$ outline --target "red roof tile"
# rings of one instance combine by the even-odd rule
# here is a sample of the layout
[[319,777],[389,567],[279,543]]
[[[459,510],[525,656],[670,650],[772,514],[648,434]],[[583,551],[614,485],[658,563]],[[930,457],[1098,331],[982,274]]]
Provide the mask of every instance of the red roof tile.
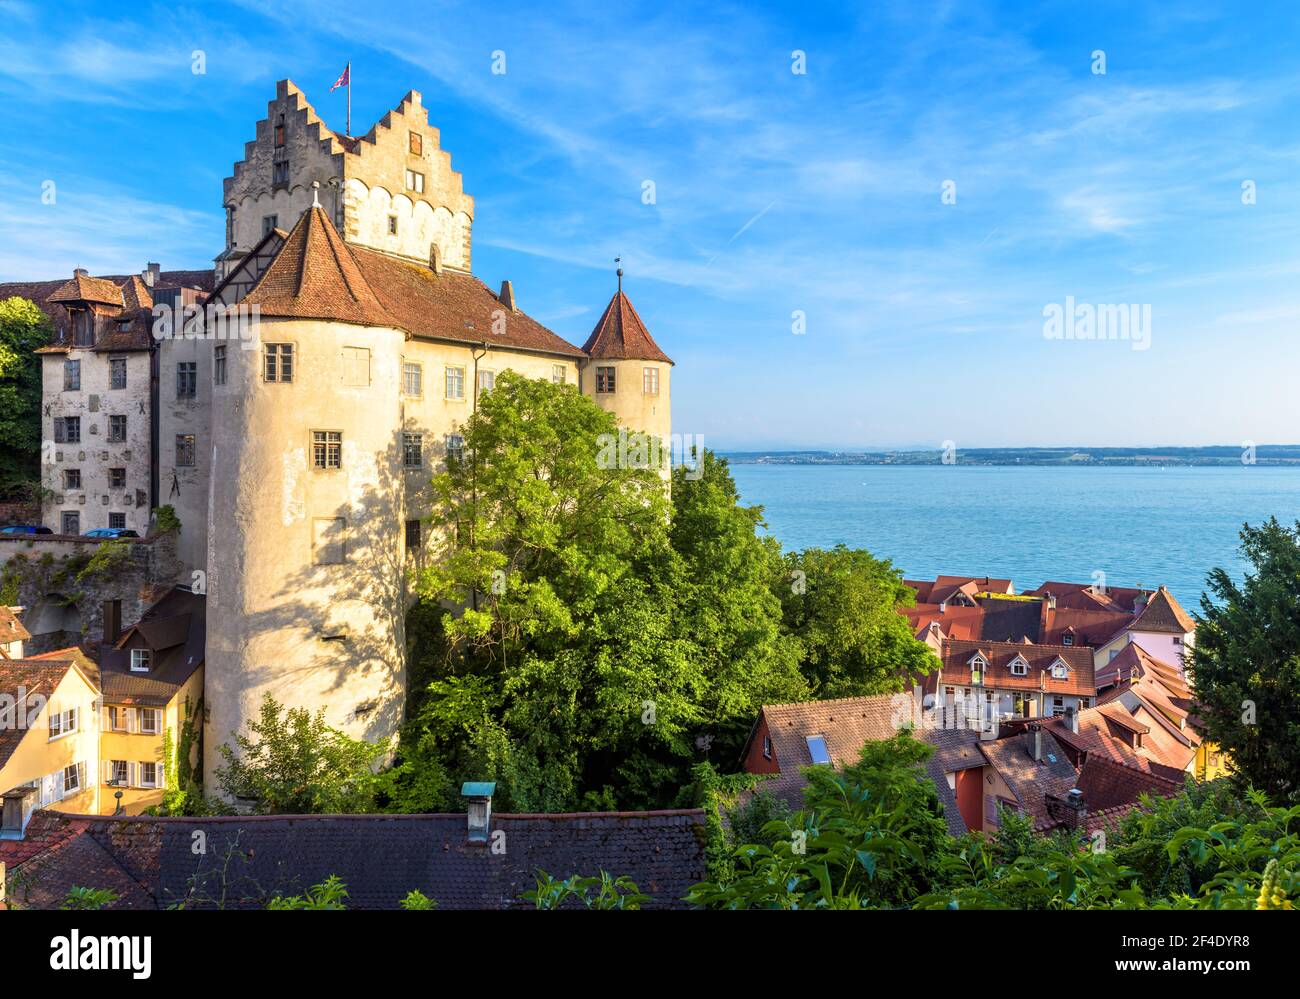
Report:
[[620,289],[611,300],[583,347],[583,351],[593,358],[602,359],[637,359],[673,363],[656,344],[628,298]]

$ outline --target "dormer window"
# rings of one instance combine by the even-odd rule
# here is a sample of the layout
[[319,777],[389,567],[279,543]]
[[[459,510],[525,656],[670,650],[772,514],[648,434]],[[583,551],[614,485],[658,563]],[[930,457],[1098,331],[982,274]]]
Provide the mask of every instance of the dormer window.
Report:
[[1050,667],[1052,678],[1064,680],[1068,678],[1069,668],[1063,659],[1057,658]]
[[772,748],[770,735],[764,735],[762,742],[762,754],[764,758],[770,760],[772,757]]
[[984,673],[988,666],[988,662],[981,653],[976,653],[968,662],[971,672],[971,682],[975,685],[982,685]]
[[1017,655],[1010,664],[1010,671],[1013,676],[1027,676],[1028,664],[1023,656]]
[[829,765],[831,761],[824,735],[807,736],[806,741],[813,764],[818,765]]
[[1072,646],[1074,642],[1074,636],[1072,632],[1067,632],[1062,637],[1062,645],[1067,646]]
[[130,670],[133,672],[149,672],[152,665],[152,652],[148,649],[131,649],[131,655]]

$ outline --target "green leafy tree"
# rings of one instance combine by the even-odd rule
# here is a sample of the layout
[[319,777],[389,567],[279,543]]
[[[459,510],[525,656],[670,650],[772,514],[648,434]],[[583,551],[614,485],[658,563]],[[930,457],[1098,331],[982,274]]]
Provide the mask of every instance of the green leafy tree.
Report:
[[[410,800],[424,765],[441,766],[454,780],[495,779],[500,806],[520,811],[668,805],[713,737],[735,746],[764,698],[804,691],[776,619],[776,604],[762,586],[763,572],[745,564],[747,556],[770,557],[754,538],[754,515],[736,509],[734,488],[722,464],[687,486],[673,504],[656,469],[607,460],[620,431],[613,416],[570,388],[505,372],[464,427],[465,455],[433,479],[432,527],[442,546],[417,577],[417,590],[426,605],[445,607],[436,663],[415,649],[422,680],[411,706],[394,800]],[[709,545],[710,527],[723,531],[722,547],[744,545],[738,556]]]
[[25,487],[29,490],[39,483],[39,459],[41,447],[40,406],[42,389],[40,359],[32,352],[50,342],[51,328],[48,317],[32,302],[19,296],[0,301],[0,493],[12,493]]
[[63,902],[59,908],[65,910],[87,911],[104,909],[118,900],[119,896],[114,892],[108,889],[99,889],[83,887],[73,887],[68,892]]
[[1252,567],[1239,587],[1223,568],[1215,568],[1208,577],[1209,593],[1202,597],[1194,648],[1189,663],[1198,702],[1197,719],[1206,737],[1227,752],[1231,767],[1244,779],[1276,800],[1300,801],[1300,525],[1287,529],[1272,517],[1261,527],[1243,526],[1241,550]]
[[263,700],[258,720],[248,722],[249,734],[231,733],[236,745],[225,744],[218,749],[225,764],[217,768],[217,780],[225,795],[251,801],[256,812],[266,814],[348,813],[369,811],[373,806],[376,781],[372,769],[382,752],[382,748],[353,739],[325,724],[323,709],[314,716],[304,708],[285,709],[268,693]]
[[412,890],[398,903],[403,910],[432,910],[438,907],[436,900],[425,895],[418,890]]
[[914,592],[904,585],[901,574],[888,560],[876,559],[866,551],[840,546],[828,550],[815,548],[785,555],[784,575],[775,582],[775,591],[781,600],[786,628],[800,641],[802,670],[818,699],[886,693],[904,689],[908,676],[924,676],[939,665],[929,648],[913,636],[908,621],[898,610],[914,603]]

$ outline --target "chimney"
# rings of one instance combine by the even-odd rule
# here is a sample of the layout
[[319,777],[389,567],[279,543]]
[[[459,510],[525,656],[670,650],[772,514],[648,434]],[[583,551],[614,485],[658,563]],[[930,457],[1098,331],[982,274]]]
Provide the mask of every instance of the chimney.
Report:
[[156,262],[149,262],[141,275],[143,282],[151,289],[157,287],[160,282],[160,264]]
[[487,843],[490,837],[491,819],[491,801],[495,788],[495,782],[467,782],[462,785],[461,794],[468,799],[467,830],[468,841],[472,843]]
[[1066,822],[1072,828],[1078,828],[1083,825],[1086,809],[1082,790],[1073,787],[1068,793],[1066,799]]
[[1072,733],[1077,735],[1079,731],[1079,713],[1077,708],[1072,707],[1066,709],[1066,720]]
[[1026,728],[1026,741],[1029,754],[1034,761],[1041,762],[1043,758],[1043,749],[1041,725],[1037,723],[1031,723]]
[[518,311],[511,281],[505,279],[502,283],[499,299],[504,306],[512,312]]
[[1046,593],[1047,599],[1047,605],[1049,609],[1054,611],[1057,606],[1057,601],[1055,595],[1050,592]]
[[121,631],[121,599],[113,599],[104,601],[102,607],[102,640],[104,645],[113,645]]
[[939,613],[942,614],[946,613],[946,601],[940,601],[939,606]]

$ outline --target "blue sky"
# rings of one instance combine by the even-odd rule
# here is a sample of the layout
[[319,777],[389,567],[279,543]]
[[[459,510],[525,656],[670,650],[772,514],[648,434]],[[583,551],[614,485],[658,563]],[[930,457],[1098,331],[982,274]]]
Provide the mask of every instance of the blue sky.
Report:
[[[475,271],[491,286],[512,278],[522,307],[573,342],[582,343],[614,289],[613,256],[624,256],[626,290],[673,360],[674,427],[717,448],[1058,445],[1296,442],[1300,436],[1300,71],[1294,60],[1300,16],[1295,4],[919,3],[735,5],[434,3],[58,4],[0,1],[0,280],[136,270],[152,259],[169,268],[207,266],[223,241],[221,185],[282,77],[293,78],[332,127],[343,129],[344,94],[327,90],[346,62],[353,63],[353,131],[366,129],[410,89],[419,89],[475,204]],[[1044,307],[1074,301],[1151,305],[1151,345],[1045,339]],[[43,181],[56,181],[57,203],[41,204]],[[506,74],[492,74],[493,50],[506,52]],[[206,74],[191,73],[193,50],[205,52]],[[792,73],[793,51],[806,52],[806,74]],[[1242,204],[1244,181],[1254,182],[1257,203]],[[1093,73],[1093,51],[1105,52],[1105,75]],[[955,184],[956,204],[943,204],[944,181]],[[655,204],[643,204],[644,181],[655,183]],[[806,315],[806,333],[792,332],[793,313]]]

